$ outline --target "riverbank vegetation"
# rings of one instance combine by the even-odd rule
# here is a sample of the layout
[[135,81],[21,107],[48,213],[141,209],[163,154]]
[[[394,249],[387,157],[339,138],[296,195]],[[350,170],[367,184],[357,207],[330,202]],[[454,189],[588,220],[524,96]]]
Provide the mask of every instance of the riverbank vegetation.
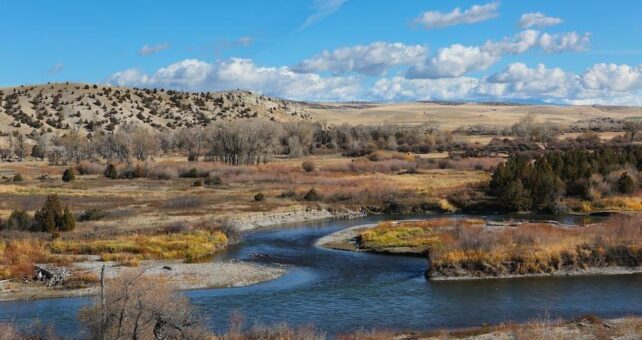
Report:
[[627,268],[634,271],[642,267],[642,215],[616,216],[605,222],[579,227],[570,227],[547,223],[528,222],[522,223],[493,223],[472,219],[439,219],[422,221],[382,222],[376,226],[360,232],[357,238],[358,249],[380,252],[398,252],[430,256],[427,277],[450,279],[461,277],[501,277],[527,275],[552,275],[558,273],[580,272],[594,270],[608,272],[609,268]]
[[642,177],[642,147],[630,145],[624,147],[602,146],[594,150],[583,150],[575,149],[560,151],[551,151],[535,154],[521,154],[513,156],[504,163],[497,166],[489,185],[489,192],[496,196],[501,207],[513,211],[521,211],[544,210],[555,213],[562,213],[567,211],[562,198],[573,197],[590,202],[598,202],[604,197],[615,195],[633,195],[639,190]]

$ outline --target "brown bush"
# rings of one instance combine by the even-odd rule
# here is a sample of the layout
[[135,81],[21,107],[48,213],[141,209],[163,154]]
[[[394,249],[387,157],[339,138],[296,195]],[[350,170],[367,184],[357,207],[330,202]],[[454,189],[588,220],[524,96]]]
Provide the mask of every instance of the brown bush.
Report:
[[315,171],[316,167],[316,165],[313,161],[309,160],[304,160],[301,165],[302,169],[306,172],[311,172]]

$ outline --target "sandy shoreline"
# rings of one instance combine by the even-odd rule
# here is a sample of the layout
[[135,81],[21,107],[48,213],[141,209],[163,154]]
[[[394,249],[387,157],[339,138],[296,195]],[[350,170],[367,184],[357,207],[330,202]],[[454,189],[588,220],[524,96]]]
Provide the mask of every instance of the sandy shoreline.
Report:
[[[103,263],[106,267],[105,274],[107,279],[112,278],[124,272],[144,270],[144,275],[152,277],[161,277],[171,282],[180,290],[186,290],[235,287],[251,285],[275,279],[287,273],[287,268],[283,266],[258,264],[237,260],[227,260],[227,261],[203,263],[183,263],[179,261],[143,261],[139,267],[123,267],[111,262],[90,261],[73,264],[73,270],[83,273],[93,273],[99,276]],[[46,287],[45,283],[37,282],[27,282],[7,280],[0,283],[0,301],[26,300],[67,297],[92,296],[98,294],[98,285],[85,288]]]
[[[106,264],[106,278],[112,278],[124,271],[145,269],[146,275],[163,277],[169,280],[182,290],[235,287],[246,286],[273,280],[287,273],[289,268],[283,266],[258,264],[239,260],[228,260],[219,262],[197,263],[183,263],[179,261],[165,261],[159,260],[143,261],[138,268],[123,267],[111,262],[102,262],[95,259],[89,261],[74,263],[73,270],[79,272],[91,272],[99,276],[102,265]],[[237,219],[230,224],[240,233],[248,232],[281,224],[339,218],[353,218],[365,216],[363,212],[344,209],[338,210],[321,207],[296,209],[280,211],[248,214]],[[69,297],[90,296],[98,294],[98,287],[78,288],[66,289],[62,287],[48,287],[43,283],[12,280],[0,281],[0,301],[26,300]],[[163,269],[163,267],[171,267],[171,270]]]
[[320,207],[300,207],[281,209],[276,211],[264,212],[250,213],[235,219],[231,224],[238,232],[246,232],[278,225],[282,224],[311,221],[330,219],[351,218],[356,218],[366,216],[366,212],[347,209],[338,209],[327,207]]

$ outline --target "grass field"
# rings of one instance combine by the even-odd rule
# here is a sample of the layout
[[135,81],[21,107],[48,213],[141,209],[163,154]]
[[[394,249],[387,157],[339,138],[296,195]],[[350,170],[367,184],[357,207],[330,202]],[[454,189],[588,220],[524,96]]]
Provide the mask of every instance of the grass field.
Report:
[[[0,277],[18,277],[29,274],[34,262],[68,262],[84,255],[98,255],[103,261],[115,261],[127,265],[136,265],[139,261],[151,259],[181,259],[189,262],[204,258],[225,247],[228,241],[222,227],[228,222],[257,214],[310,207],[326,209],[383,209],[393,200],[397,206],[429,205],[437,209],[450,210],[455,209],[444,198],[447,194],[489,179],[485,171],[416,168],[413,156],[379,154],[373,162],[367,158],[350,159],[336,155],[305,157],[315,165],[312,171],[303,170],[302,159],[278,158],[264,165],[234,167],[212,162],[187,162],[173,156],[141,164],[148,170],[170,175],[160,179],[144,178],[111,180],[103,176],[104,163],[83,163],[75,168],[78,174],[73,182],[63,182],[61,176],[66,167],[51,166],[43,162],[4,163],[0,167],[0,173],[7,178],[0,186],[0,218],[6,221],[13,210],[25,210],[31,214],[42,206],[48,194],[57,194],[63,206],[68,206],[76,218],[76,230],[62,234],[53,241],[50,234],[8,230],[0,230],[0,251],[5,260],[0,265]],[[200,178],[182,178],[180,173],[194,172]],[[17,182],[9,180],[19,172],[25,180]],[[42,181],[37,178],[47,173],[51,181]],[[216,183],[205,184],[207,178],[218,178]],[[316,194],[313,198],[308,194],[312,188]],[[258,193],[264,194],[260,201],[256,197]]]

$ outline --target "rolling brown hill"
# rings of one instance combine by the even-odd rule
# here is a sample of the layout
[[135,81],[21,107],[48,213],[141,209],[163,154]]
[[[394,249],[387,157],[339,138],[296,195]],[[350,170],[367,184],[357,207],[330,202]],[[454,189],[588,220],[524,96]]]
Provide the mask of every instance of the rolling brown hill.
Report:
[[0,88],[0,130],[5,133],[18,130],[23,133],[29,133],[35,129],[59,133],[69,129],[78,129],[87,133],[103,130],[110,131],[125,123],[138,123],[160,130],[208,125],[215,121],[254,117],[279,121],[295,121],[312,119],[308,112],[302,105],[291,101],[269,97],[249,91],[235,91],[194,93],[163,90],[141,89],[88,84],[58,83],[49,84]]
[[411,125],[429,122],[444,130],[454,130],[460,127],[482,125],[508,127],[528,114],[535,114],[537,120],[567,127],[602,120],[642,119],[641,107],[527,105],[504,103],[471,103],[426,101],[422,102],[388,103],[357,102],[351,103],[313,103],[293,101],[271,97],[248,91],[203,92],[199,93],[119,87],[103,85],[72,83],[56,83],[0,88],[0,131],[4,134],[15,131],[28,134],[34,131],[63,134],[70,129],[76,129],[84,133],[115,130],[123,123],[137,123],[162,131],[186,127],[206,126],[217,121],[250,118],[268,119],[282,122],[301,121],[319,121],[331,124],[398,124]]

